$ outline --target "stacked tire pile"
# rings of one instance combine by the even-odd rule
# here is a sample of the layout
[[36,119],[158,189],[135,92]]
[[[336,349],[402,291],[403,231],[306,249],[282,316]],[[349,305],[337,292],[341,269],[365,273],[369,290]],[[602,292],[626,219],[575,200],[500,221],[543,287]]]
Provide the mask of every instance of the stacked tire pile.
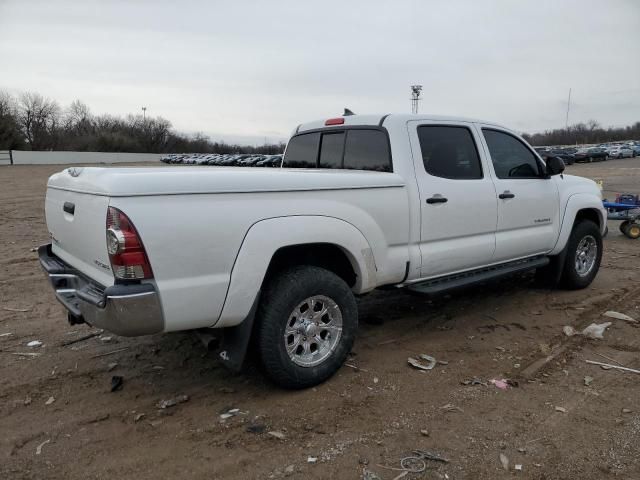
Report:
[[282,155],[241,154],[168,154],[161,157],[161,161],[168,164],[204,165],[227,166],[252,167],[281,167]]

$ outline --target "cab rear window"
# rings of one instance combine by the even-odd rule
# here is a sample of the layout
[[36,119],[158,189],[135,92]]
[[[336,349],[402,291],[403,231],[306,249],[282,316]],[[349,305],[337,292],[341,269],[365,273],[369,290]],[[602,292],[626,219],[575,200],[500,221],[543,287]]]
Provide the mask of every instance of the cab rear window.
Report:
[[346,128],[299,134],[295,136],[290,140],[286,150],[283,162],[283,168],[311,168],[348,169],[391,172],[392,166],[388,138],[386,133],[383,129],[365,128]]

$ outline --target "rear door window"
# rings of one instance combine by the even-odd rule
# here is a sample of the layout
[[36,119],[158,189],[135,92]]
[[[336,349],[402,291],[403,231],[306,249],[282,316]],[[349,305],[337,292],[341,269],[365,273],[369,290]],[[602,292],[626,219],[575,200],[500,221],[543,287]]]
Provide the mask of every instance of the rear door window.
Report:
[[482,179],[483,175],[479,155],[471,132],[467,127],[459,126],[447,126],[425,125],[417,127],[418,135],[424,166],[427,173],[433,176],[450,179],[468,180],[473,179]]
[[317,165],[317,159],[320,136],[319,132],[302,134],[292,137],[287,146],[283,162],[283,167],[288,168],[315,168]]

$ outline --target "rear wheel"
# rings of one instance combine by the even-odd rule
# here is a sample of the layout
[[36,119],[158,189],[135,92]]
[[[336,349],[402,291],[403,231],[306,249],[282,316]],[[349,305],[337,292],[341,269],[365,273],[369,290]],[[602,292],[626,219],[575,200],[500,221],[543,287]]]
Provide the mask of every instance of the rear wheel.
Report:
[[297,389],[311,387],[328,379],[341,367],[352,347],[357,329],[357,308],[354,296],[349,287],[342,279],[330,271],[315,266],[297,266],[285,271],[272,280],[264,291],[258,313],[257,336],[258,349],[266,374],[276,383],[285,388]]
[[575,224],[567,244],[567,251],[562,275],[560,283],[561,286],[568,289],[580,289],[585,288],[590,285],[598,272],[602,256],[602,238],[599,227],[593,222],[589,220],[582,220]]

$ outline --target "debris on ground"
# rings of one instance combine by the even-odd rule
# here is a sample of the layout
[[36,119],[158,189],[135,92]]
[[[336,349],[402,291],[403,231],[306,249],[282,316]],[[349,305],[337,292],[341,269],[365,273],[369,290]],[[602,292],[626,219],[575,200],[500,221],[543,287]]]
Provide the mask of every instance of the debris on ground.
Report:
[[606,329],[613,323],[610,322],[604,322],[606,323],[599,324],[593,323],[587,327],[581,332],[576,331],[572,326],[563,326],[563,332],[567,337],[571,337],[575,335],[582,335],[588,338],[603,339],[603,334]]
[[108,343],[112,341],[113,337],[111,336],[103,336],[99,337],[99,340],[104,343]]
[[228,410],[221,414],[220,415],[220,419],[224,421],[225,420],[233,417],[239,414],[241,410],[237,408],[233,408]]
[[117,367],[118,367],[118,363],[116,362],[111,362],[113,363],[109,363],[108,366],[107,371],[109,372],[113,370]]
[[128,349],[130,347],[124,347],[115,350],[99,354],[95,355],[94,355],[90,358],[97,358],[106,356],[121,352]]
[[[431,356],[424,354],[420,354],[417,359],[410,356],[407,360],[409,364],[415,368],[423,370],[432,370],[436,366],[437,362],[435,358]],[[428,363],[421,362],[419,359],[426,361]]]
[[160,401],[156,404],[157,408],[164,409],[175,406],[182,403],[186,402],[190,399],[188,395],[179,395],[179,396],[169,399]]
[[27,395],[27,396],[24,400],[23,404],[26,406],[30,405],[32,403],[32,399],[31,397]]
[[55,397],[52,396],[51,395],[45,403],[45,405],[50,405],[55,402]]
[[112,376],[111,381],[111,392],[114,392],[122,389],[124,380],[122,376],[115,375],[117,376]]
[[493,378],[488,382],[495,386],[501,390],[506,390],[510,387],[509,382],[509,380],[505,378],[499,379]]
[[589,360],[584,360],[589,364],[598,365],[600,366],[604,369],[616,369],[624,371],[628,371],[628,372],[640,374],[640,370],[633,369],[616,365],[608,364],[606,363]]
[[36,455],[40,455],[42,452],[42,448],[47,444],[51,442],[51,441],[52,440],[48,439],[38,445],[36,449]]
[[12,334],[13,333],[10,332],[6,333],[0,334],[0,338],[5,337],[11,336]]
[[588,338],[599,339],[603,339],[603,334],[606,329],[613,323],[611,322],[606,322],[601,324],[597,324],[593,323],[587,327],[582,331],[582,335]]
[[365,468],[363,468],[362,475],[362,480],[382,480],[380,476],[373,472]]
[[262,424],[252,424],[248,426],[247,425],[246,430],[247,432],[257,434],[261,434],[265,432],[266,430],[266,425]]
[[607,317],[625,321],[632,323],[638,323],[638,320],[635,319],[625,314],[620,313],[615,311],[606,311],[603,315]]
[[423,436],[427,437],[431,434],[430,433],[427,429],[424,429],[420,430],[420,432]]
[[451,412],[456,411],[463,412],[463,410],[461,408],[457,407],[450,403],[439,408],[447,412]]
[[307,463],[313,464],[317,463],[318,459],[317,457],[308,456],[307,461]]
[[67,346],[75,344],[97,336],[102,334],[104,330],[98,330],[100,331],[90,333],[81,337],[66,341],[61,343],[61,346]]
[[39,347],[43,345],[44,344],[40,341],[38,340],[34,340],[27,343],[28,348],[29,347]]
[[555,411],[563,413],[565,413],[567,412],[566,408],[560,406],[556,406],[555,409]]
[[499,458],[501,464],[504,470],[508,471],[509,469],[509,460],[507,456],[503,453],[500,453]]
[[514,468],[515,468],[516,471],[522,471],[523,467],[522,464],[516,464]]
[[285,434],[279,431],[268,431],[267,434],[276,438],[280,440],[284,440],[285,438]]
[[589,376],[585,376],[583,380],[584,380],[584,385],[586,386],[590,386],[591,382],[593,381],[593,377]]
[[285,467],[284,471],[286,474],[290,474],[294,473],[295,469],[295,465],[292,464]]
[[40,354],[42,353],[26,352],[11,352],[11,354],[19,356],[34,357],[42,355]]
[[31,307],[25,308],[17,308],[7,307],[3,307],[3,310],[10,312],[23,313],[29,312],[31,309]]
[[480,378],[474,377],[474,378],[467,380],[462,381],[461,384],[466,386],[470,386],[481,385],[487,387],[488,387],[488,382],[484,381]]
[[625,414],[632,413],[632,410],[627,408],[622,408],[621,412]]
[[351,368],[357,371],[361,371],[367,373],[368,373],[368,370],[363,369],[357,366],[350,363],[344,363],[343,365],[347,367]]
[[143,419],[146,415],[143,413],[139,413],[134,416],[134,422],[136,423]]

